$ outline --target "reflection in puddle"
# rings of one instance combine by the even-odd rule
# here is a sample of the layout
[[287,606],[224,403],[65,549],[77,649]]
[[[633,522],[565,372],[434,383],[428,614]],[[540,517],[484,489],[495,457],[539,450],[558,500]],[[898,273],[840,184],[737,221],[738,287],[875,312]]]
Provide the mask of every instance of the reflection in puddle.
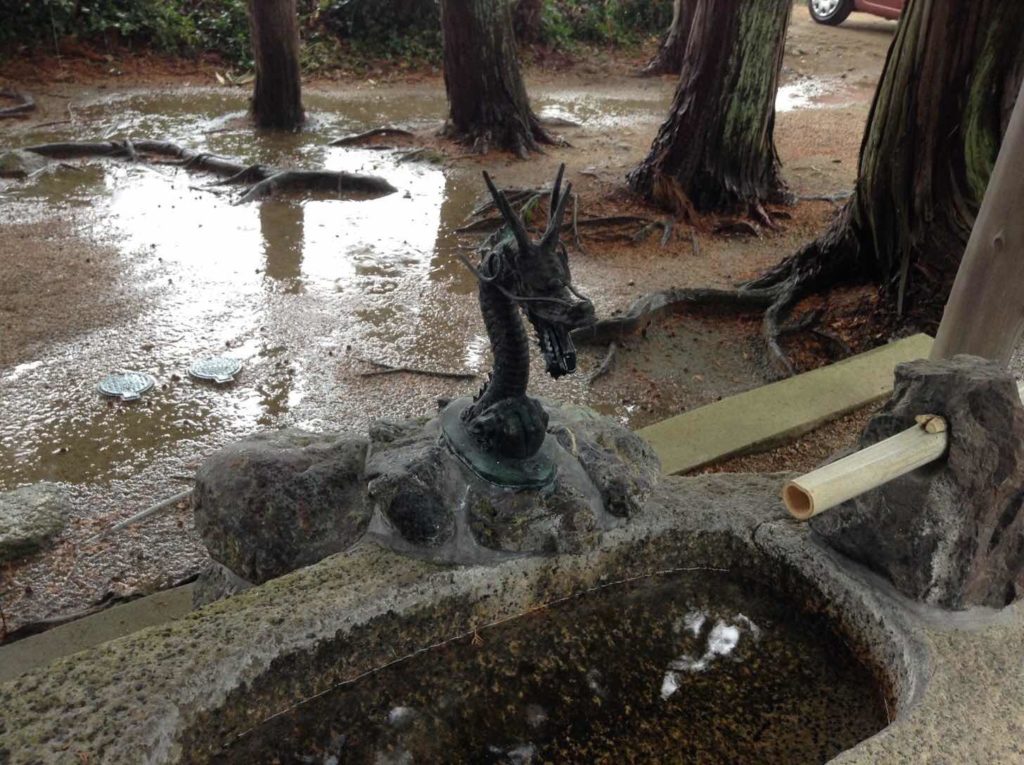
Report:
[[[378,763],[421,762],[539,763],[544,762],[821,763],[878,731],[887,724],[882,699],[870,676],[820,618],[806,617],[762,588],[713,572],[691,572],[608,586],[389,663],[277,717],[227,745],[217,761],[228,763],[252,761]],[[352,644],[380,639],[369,627],[367,636],[353,635]]]
[[834,83],[819,79],[804,78],[778,88],[775,105],[776,112],[787,112],[802,109],[813,108],[821,97],[833,92],[835,88]]
[[[367,201],[293,197],[235,206],[239,190],[169,164],[144,165],[100,160],[70,164],[2,189],[4,211],[14,223],[61,215],[79,232],[116,253],[108,265],[134,299],[128,319],[112,319],[97,329],[37,347],[36,356],[0,374],[0,490],[43,479],[104,483],[170,462],[184,475],[211,450],[260,428],[316,423],[319,428],[363,430],[371,418],[417,416],[430,411],[438,397],[474,392],[423,379],[371,385],[342,367],[348,354],[426,369],[483,372],[491,361],[476,302],[476,281],[455,256],[467,243],[455,234],[482,194],[476,167],[400,162],[395,152],[329,147],[331,138],[387,123],[409,125],[438,124],[445,112],[442,88],[390,99],[309,94],[310,126],[300,133],[254,133],[244,119],[245,93],[211,90],[118,95],[76,110],[78,124],[25,133],[25,144],[67,139],[160,138],[246,162],[371,173],[386,177],[399,192]],[[615,96],[570,89],[539,94],[538,109],[588,126],[659,123],[671,93],[659,89]],[[588,401],[635,426],[660,414],[647,387],[632,380],[626,398],[588,387],[581,377],[557,385],[536,373],[534,392],[571,401]],[[153,374],[159,385],[133,406],[109,405],[95,391],[96,380],[121,367]],[[246,365],[237,382],[219,389],[190,380],[185,371],[194,361],[230,351]]]

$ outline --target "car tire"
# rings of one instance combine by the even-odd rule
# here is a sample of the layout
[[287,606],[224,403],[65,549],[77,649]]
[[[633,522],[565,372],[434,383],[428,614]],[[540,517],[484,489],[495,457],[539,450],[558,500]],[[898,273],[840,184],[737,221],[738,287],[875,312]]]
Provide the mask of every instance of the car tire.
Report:
[[833,26],[841,24],[850,14],[853,10],[854,0],[808,0],[808,8],[811,16],[817,23]]

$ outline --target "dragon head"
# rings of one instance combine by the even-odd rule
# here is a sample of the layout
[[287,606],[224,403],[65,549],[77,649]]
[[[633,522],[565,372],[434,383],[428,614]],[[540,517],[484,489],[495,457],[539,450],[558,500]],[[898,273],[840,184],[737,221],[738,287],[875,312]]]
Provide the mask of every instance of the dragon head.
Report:
[[593,303],[573,288],[566,249],[560,238],[562,223],[572,190],[571,183],[562,191],[564,163],[559,169],[551,194],[548,225],[542,237],[536,241],[531,238],[522,219],[512,208],[504,194],[497,189],[487,173],[483,173],[486,184],[515,244],[492,250],[490,257],[497,260],[487,264],[488,280],[521,307],[535,330],[548,373],[555,378],[574,372],[576,368],[576,350],[571,338],[572,330],[592,324],[596,319]]

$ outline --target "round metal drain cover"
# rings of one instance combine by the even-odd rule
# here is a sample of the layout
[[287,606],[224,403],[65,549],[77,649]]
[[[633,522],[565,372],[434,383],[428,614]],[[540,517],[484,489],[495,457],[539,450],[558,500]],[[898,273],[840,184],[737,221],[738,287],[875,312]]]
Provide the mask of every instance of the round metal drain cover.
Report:
[[235,375],[241,370],[242,364],[239,360],[226,357],[215,357],[197,361],[189,367],[188,372],[191,376],[205,380],[210,380],[219,384],[233,382]]
[[142,394],[155,386],[155,378],[145,373],[134,371],[123,371],[109,375],[101,380],[98,385],[98,389],[102,394],[113,397],[120,397],[124,402],[139,399]]

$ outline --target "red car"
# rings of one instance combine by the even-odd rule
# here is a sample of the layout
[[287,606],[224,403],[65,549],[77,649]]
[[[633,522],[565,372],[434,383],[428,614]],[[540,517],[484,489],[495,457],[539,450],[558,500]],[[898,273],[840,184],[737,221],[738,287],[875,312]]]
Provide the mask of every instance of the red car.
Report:
[[839,25],[854,11],[866,12],[888,19],[898,19],[906,0],[808,0],[808,8],[813,19],[819,23],[830,25]]

